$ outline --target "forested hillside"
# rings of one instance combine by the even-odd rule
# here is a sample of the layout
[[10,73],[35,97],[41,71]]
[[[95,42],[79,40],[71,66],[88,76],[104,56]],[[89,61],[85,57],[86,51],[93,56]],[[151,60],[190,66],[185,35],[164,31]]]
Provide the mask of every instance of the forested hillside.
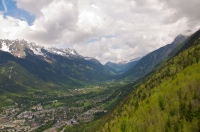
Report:
[[176,56],[171,59],[164,64],[156,73],[149,77],[137,88],[118,105],[111,113],[106,115],[96,127],[96,131],[111,132],[122,132],[145,131],[159,132],[166,131],[187,131],[185,132],[191,131],[196,132],[200,131],[200,60],[200,39],[199,34],[194,43],[191,47],[181,52]]

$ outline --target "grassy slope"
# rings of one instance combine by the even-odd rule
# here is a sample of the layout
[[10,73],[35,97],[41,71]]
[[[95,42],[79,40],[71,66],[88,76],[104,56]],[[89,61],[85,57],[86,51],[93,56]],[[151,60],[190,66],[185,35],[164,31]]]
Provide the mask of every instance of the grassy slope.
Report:
[[130,132],[133,131],[160,131],[158,132],[167,131],[200,131],[200,66],[200,37],[195,43],[195,45],[191,47],[187,50],[181,53],[177,56],[173,58],[169,61],[158,71],[148,79],[128,96],[128,97],[124,99],[122,103],[116,107],[112,113],[107,115],[99,124],[101,127],[98,126],[97,130],[102,131]]

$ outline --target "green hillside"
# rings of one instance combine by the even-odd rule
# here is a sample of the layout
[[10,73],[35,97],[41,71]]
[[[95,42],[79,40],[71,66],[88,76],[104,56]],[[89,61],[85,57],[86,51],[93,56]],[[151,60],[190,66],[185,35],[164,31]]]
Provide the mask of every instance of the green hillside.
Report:
[[106,131],[114,132],[112,131],[119,132],[146,131],[158,132],[167,131],[191,131],[196,132],[200,131],[200,60],[200,36],[195,42],[189,49],[185,50],[174,57],[167,62],[154,74],[147,79],[136,89],[128,96],[110,113],[105,116],[101,121],[97,127],[95,131],[99,131],[108,132]]

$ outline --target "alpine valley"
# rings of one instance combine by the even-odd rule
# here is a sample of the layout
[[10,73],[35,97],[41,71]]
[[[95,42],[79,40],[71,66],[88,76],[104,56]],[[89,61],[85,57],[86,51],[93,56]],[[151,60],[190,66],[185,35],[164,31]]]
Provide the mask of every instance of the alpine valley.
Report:
[[0,50],[1,66],[1,74],[6,77],[18,84],[25,87],[30,86],[37,89],[37,88],[42,90],[41,85],[45,85],[50,86],[57,88],[62,87],[68,88],[77,86],[80,87],[86,85],[84,84],[108,79],[109,76],[115,74],[102,65],[99,61],[93,58],[85,57],[79,55],[74,49],[66,48],[68,49],[49,48],[45,48],[35,44],[36,43],[29,43],[24,40],[0,40],[0,44],[1,52]]
[[134,58],[130,61],[108,62],[104,65],[94,58],[81,56],[76,50],[71,48],[61,49],[54,47],[47,48],[25,40],[0,40],[0,112],[0,131],[45,131],[88,132],[115,132],[120,132],[149,131],[155,132],[174,131],[182,131],[186,132],[191,131],[197,132],[200,131],[200,52],[200,29],[190,36],[178,35],[173,42],[162,47],[140,58]]

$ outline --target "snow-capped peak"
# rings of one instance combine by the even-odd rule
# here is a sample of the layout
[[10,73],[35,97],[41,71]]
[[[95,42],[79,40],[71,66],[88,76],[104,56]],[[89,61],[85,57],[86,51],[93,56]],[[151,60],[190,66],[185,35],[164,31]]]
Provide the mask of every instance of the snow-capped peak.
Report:
[[66,57],[71,56],[80,56],[74,49],[68,48],[64,49],[60,49],[53,47],[49,48],[44,49],[51,53],[54,54],[60,55],[63,56],[68,56]]
[[6,52],[10,52],[9,48],[3,40],[2,43],[1,50]]
[[[79,57],[90,60],[89,59],[91,58],[84,57],[78,54],[75,50],[75,49],[70,48],[62,49],[57,48],[53,47],[49,48],[45,48],[36,44],[32,42],[30,43],[25,40],[21,39],[23,40],[15,39],[17,40],[1,40],[0,38],[0,50],[11,53],[13,55],[17,57],[22,58],[26,57],[27,53],[32,54],[39,56],[48,57],[49,53],[57,55],[60,55],[64,57],[68,57],[72,58],[77,57],[75,58]],[[31,51],[33,52],[30,52]]]
[[116,61],[115,64],[119,64],[123,65],[131,62],[137,61],[141,58],[139,57],[132,59],[128,61],[120,60]]
[[31,46],[30,48],[34,53],[35,55],[39,55],[44,56],[44,55],[41,50],[42,48],[43,47],[35,46]]
[[141,57],[137,57],[137,58],[132,59],[129,61],[127,63],[135,61],[139,61],[137,60],[141,59]]
[[88,57],[84,57],[85,60],[93,60],[95,58]]
[[119,60],[114,63],[119,64],[126,64],[128,62],[123,60]]

